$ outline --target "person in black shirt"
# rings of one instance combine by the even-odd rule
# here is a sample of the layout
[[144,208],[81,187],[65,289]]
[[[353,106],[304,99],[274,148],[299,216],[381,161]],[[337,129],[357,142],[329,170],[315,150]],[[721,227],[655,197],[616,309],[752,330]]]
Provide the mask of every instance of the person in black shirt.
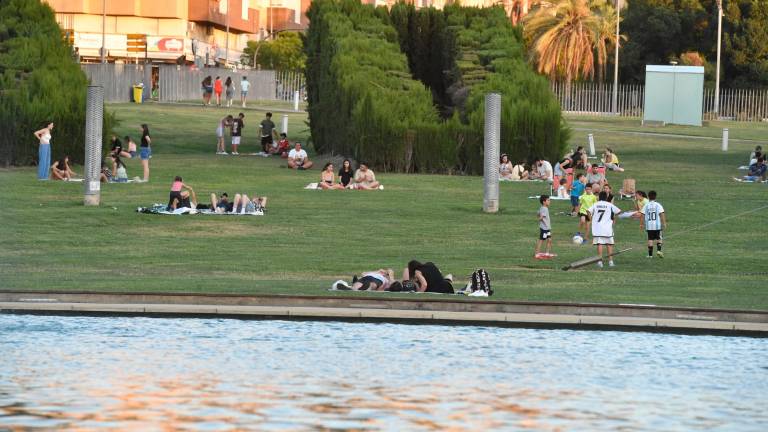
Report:
[[413,260],[408,263],[408,267],[404,269],[403,278],[404,281],[413,280],[418,287],[417,292],[455,293],[452,286],[452,276],[448,274],[445,278],[436,265],[432,262],[420,263],[419,261]]
[[111,142],[111,147],[110,154],[120,157],[131,158],[131,155],[127,152],[123,150],[122,143],[120,139],[116,135],[112,135]]
[[260,124],[260,130],[262,149],[262,154],[268,154],[269,149],[273,141],[273,136],[275,133],[275,125],[272,120],[272,112],[267,112],[264,120]]
[[354,175],[354,171],[352,168],[351,163],[349,159],[345,159],[342,164],[342,166],[338,172],[339,180],[340,184],[344,187],[348,187]]
[[244,127],[244,115],[241,111],[238,116],[238,117],[233,120],[230,126],[231,128],[231,139],[232,155],[238,155],[238,147],[241,140],[242,130]]

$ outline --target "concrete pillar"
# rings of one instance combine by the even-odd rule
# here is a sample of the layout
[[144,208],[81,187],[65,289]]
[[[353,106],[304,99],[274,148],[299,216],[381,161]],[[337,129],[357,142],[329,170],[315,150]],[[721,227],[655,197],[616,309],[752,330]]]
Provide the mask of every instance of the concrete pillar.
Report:
[[489,93],[485,99],[484,153],[485,158],[484,163],[484,194],[483,211],[487,213],[495,213],[498,211],[499,199],[499,168],[500,134],[501,95],[496,93]]
[[87,97],[85,129],[85,151],[84,184],[85,188],[84,193],[84,205],[89,206],[98,206],[100,203],[100,176],[102,156],[104,91],[102,86],[88,86],[87,93]]

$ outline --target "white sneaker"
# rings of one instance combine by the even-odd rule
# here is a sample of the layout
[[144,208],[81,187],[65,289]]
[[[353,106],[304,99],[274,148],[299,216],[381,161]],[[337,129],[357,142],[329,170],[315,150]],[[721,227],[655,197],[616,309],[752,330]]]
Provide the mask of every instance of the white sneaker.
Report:
[[239,153],[237,152],[233,152],[230,154],[235,155],[239,155]]
[[597,265],[599,268],[603,268],[603,263],[602,261],[599,261],[598,260]]
[[379,185],[379,188],[377,189],[382,190],[384,189],[384,186],[383,185]]
[[611,267],[615,267],[615,265],[613,261],[611,259],[608,264],[610,268]]
[[445,277],[445,279],[451,281],[449,282],[453,282],[453,275],[451,274],[447,274]]
[[351,290],[351,288],[345,281],[341,280],[338,280],[332,284],[332,290]]

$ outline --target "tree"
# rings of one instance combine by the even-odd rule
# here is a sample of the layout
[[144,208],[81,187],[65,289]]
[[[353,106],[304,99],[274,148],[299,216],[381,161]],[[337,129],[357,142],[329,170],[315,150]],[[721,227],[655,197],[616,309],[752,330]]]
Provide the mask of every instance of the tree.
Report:
[[273,40],[267,41],[249,41],[242,55],[241,61],[246,64],[252,65],[254,53],[256,56],[256,63],[261,67],[265,69],[278,70],[303,70],[306,66],[306,57],[302,40],[298,32],[279,32]]
[[594,48],[596,61],[596,66],[598,77],[598,81],[601,82],[606,78],[606,68],[609,58],[610,48],[615,47],[617,41],[615,33],[617,16],[614,6],[605,0],[591,0],[590,7],[595,16],[595,26],[594,30],[595,38],[595,44]]
[[568,83],[580,78],[593,78],[595,70],[595,59],[594,50],[597,40],[596,29],[599,25],[586,0],[561,0],[553,6],[542,4],[524,20],[524,31],[527,39],[531,44],[531,59],[537,66],[537,70],[553,79],[563,79]]
[[0,163],[6,166],[34,163],[37,155],[37,142],[31,133],[48,121],[55,121],[53,159],[67,154],[75,161],[82,161],[84,153],[84,127],[87,78],[73,58],[71,48],[64,42],[61,31],[55,20],[53,10],[45,3],[38,0],[4,0],[0,5]]

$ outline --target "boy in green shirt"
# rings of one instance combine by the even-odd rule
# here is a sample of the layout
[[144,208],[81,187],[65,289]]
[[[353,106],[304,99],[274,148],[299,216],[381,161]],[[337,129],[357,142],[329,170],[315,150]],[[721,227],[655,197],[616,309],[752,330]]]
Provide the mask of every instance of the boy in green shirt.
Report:
[[579,213],[578,211],[579,219],[579,233],[583,232],[583,243],[586,243],[589,237],[590,229],[590,217],[587,210],[598,201],[597,197],[593,192],[593,186],[591,183],[587,183],[585,189],[585,193],[579,197]]

